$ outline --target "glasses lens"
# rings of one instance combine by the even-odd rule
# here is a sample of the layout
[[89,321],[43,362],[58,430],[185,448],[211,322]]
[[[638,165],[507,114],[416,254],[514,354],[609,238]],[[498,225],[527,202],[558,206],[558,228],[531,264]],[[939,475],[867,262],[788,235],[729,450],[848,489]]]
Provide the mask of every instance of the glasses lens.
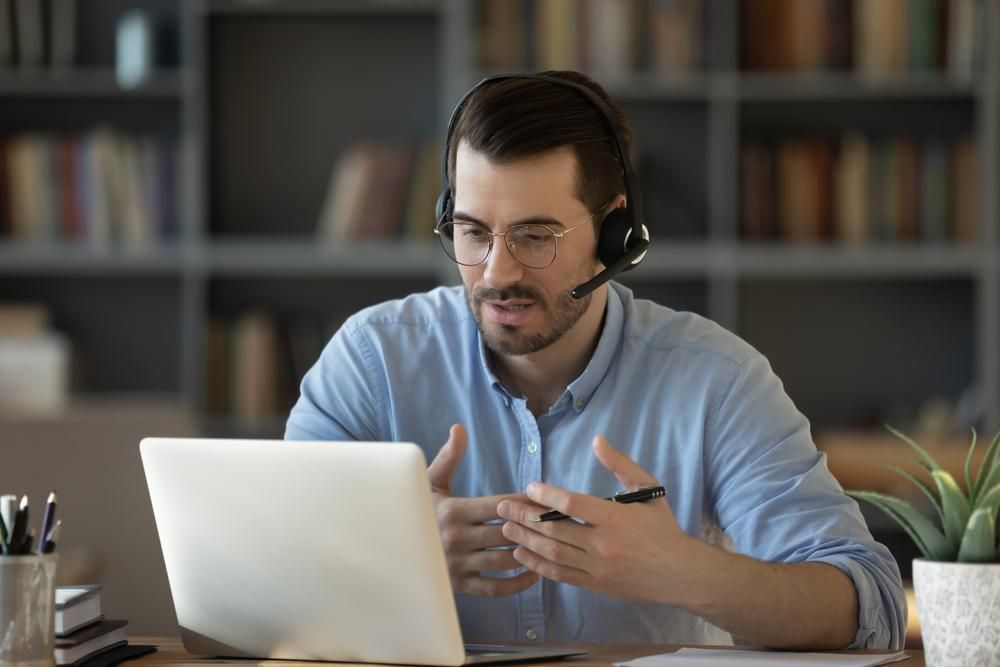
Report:
[[439,237],[442,246],[450,258],[457,263],[468,266],[472,266],[482,263],[489,253],[491,238],[488,232],[478,225],[472,223],[454,222],[448,222],[441,225]]
[[556,253],[556,238],[547,227],[539,225],[522,225],[511,228],[506,237],[508,247],[518,261],[531,268],[544,268],[550,265],[554,261]]

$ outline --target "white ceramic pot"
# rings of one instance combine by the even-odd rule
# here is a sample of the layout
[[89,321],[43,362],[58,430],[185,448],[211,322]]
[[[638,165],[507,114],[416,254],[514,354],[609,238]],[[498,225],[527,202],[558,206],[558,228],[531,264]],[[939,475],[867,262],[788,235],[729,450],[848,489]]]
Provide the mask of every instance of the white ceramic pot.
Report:
[[928,561],[916,558],[913,562],[913,581],[927,667],[1000,667],[1000,563],[984,564]]

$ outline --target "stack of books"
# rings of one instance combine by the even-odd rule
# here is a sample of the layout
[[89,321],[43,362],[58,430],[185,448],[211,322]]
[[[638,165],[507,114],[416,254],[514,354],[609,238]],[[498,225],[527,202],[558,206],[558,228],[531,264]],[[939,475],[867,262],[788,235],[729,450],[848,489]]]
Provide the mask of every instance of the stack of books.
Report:
[[742,169],[741,225],[743,237],[752,240],[777,240],[800,242],[837,241],[855,245],[892,242],[973,243],[980,237],[978,217],[977,147],[971,137],[923,136],[868,136],[850,131],[838,142],[827,137],[793,137],[777,142],[754,140],[744,144],[741,155]]
[[56,594],[54,659],[57,665],[68,665],[81,666],[99,655],[107,663],[112,656],[116,663],[149,651],[153,647],[128,646],[124,630],[127,625],[126,620],[106,619],[102,611],[100,593],[103,586],[97,585],[57,586]]
[[179,147],[175,139],[147,134],[139,134],[100,126],[79,134],[23,133],[0,138],[0,239],[23,243],[65,243],[104,249],[114,246],[134,250],[143,250],[160,243],[175,240],[178,235],[176,200],[179,163]]

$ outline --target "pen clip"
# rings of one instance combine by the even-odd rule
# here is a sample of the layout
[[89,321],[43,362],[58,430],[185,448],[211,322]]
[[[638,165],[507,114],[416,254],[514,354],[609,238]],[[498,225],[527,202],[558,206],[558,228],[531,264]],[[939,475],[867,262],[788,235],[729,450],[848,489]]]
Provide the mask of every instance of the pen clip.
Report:
[[647,485],[631,490],[622,490],[615,493],[614,496],[616,497],[648,490],[656,488],[658,487],[654,485]]

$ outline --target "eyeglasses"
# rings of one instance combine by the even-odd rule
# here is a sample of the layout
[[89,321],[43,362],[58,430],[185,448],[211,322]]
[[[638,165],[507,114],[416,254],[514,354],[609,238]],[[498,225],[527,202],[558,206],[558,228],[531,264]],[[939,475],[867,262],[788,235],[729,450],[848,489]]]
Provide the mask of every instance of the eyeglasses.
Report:
[[492,251],[495,237],[502,237],[505,245],[512,256],[521,264],[529,268],[538,269],[546,268],[556,260],[558,240],[575,229],[589,222],[606,207],[602,206],[596,212],[561,232],[556,232],[544,225],[532,223],[514,225],[501,233],[490,232],[484,225],[472,222],[449,220],[439,224],[435,231],[446,254],[455,262],[464,266],[476,266],[486,261]]

